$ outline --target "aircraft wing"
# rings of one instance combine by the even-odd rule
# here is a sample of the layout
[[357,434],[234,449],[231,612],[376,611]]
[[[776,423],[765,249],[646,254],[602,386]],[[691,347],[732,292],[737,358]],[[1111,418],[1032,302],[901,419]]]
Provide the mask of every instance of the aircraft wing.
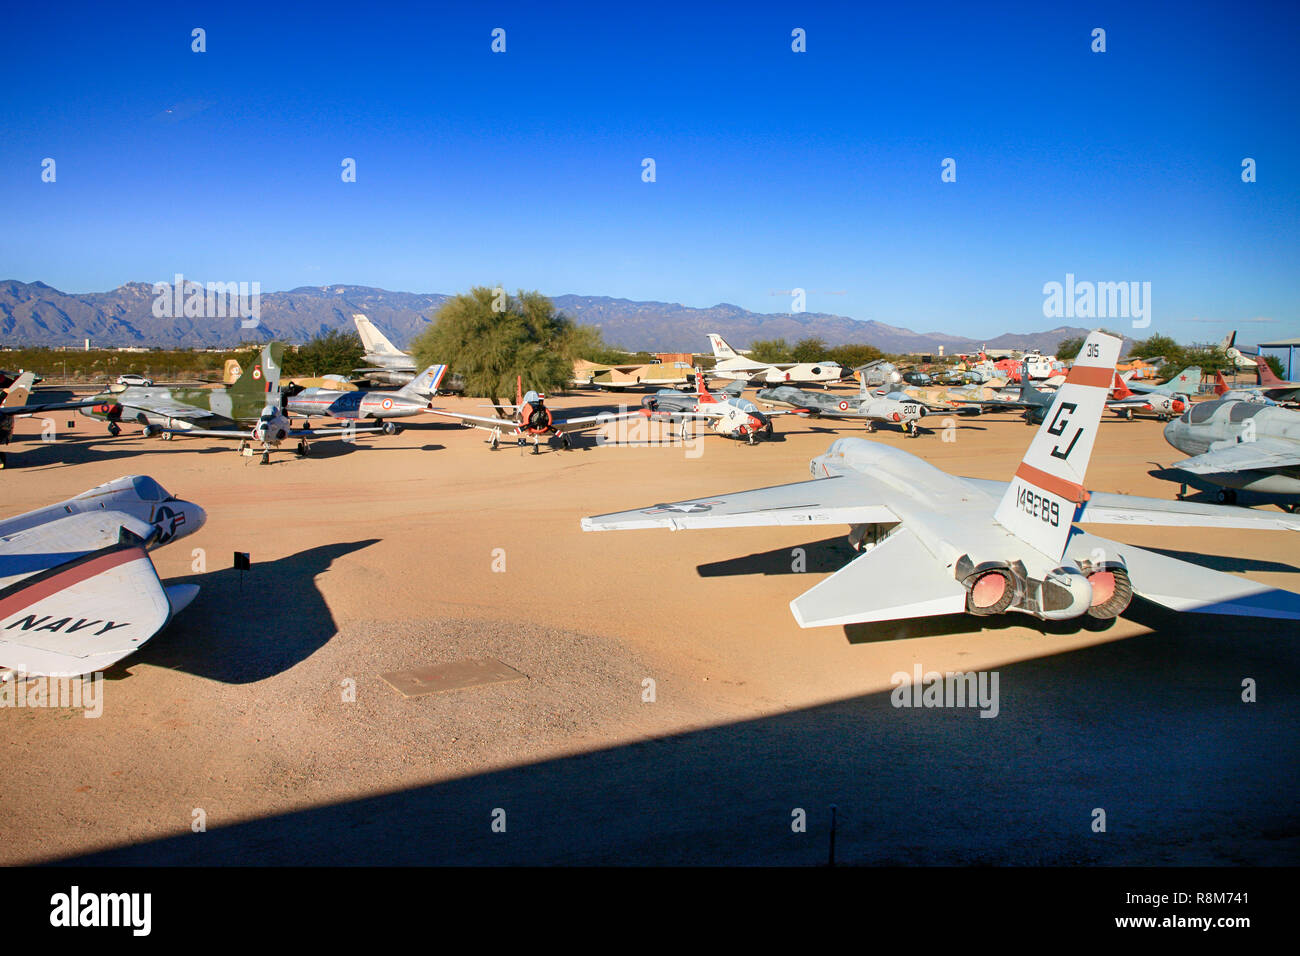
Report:
[[[1291,515],[1284,512],[1262,511],[1244,507],[1152,498],[1091,491],[1088,498],[1075,512],[1072,522],[1157,526],[1217,527],[1222,528],[1300,531],[1300,515]],[[980,479],[962,478],[966,483],[1000,500],[1007,486],[1004,482]]]
[[518,423],[511,419],[504,419],[495,417],[479,416],[463,413],[446,411],[434,408],[429,408],[428,413],[458,420],[464,424],[488,430],[514,430],[519,427]]
[[[334,427],[301,429],[291,429],[288,437],[299,438],[325,437],[335,435],[357,434],[378,432],[384,430],[382,425],[346,425]],[[189,437],[209,437],[255,441],[252,437],[252,427],[244,428],[218,429],[193,428],[163,429],[167,434]]]
[[1300,594],[1271,587],[1154,552],[1076,531],[1066,549],[1066,556],[1085,559],[1098,550],[1110,555],[1118,555],[1124,560],[1134,593],[1150,601],[1175,610],[1224,615],[1235,615],[1300,620]]
[[189,405],[173,400],[155,398],[148,400],[147,404],[136,404],[130,401],[121,401],[121,395],[114,396],[124,407],[139,409],[148,415],[176,420],[185,423],[230,421],[223,416],[218,415],[207,409]]
[[616,421],[640,417],[642,409],[638,408],[619,413],[611,412],[603,412],[596,415],[557,421],[552,421],[552,426],[558,434],[580,431],[601,426]]
[[663,527],[673,530],[704,528],[828,524],[889,523],[900,521],[894,512],[881,503],[872,502],[871,488],[860,479],[837,476],[667,504],[661,503],[639,509],[584,518],[580,522],[584,531],[622,530]]
[[107,403],[96,401],[82,400],[76,401],[6,406],[0,406],[0,415],[6,415],[10,416],[36,414],[62,410],[72,410]]
[[1250,470],[1265,470],[1300,466],[1300,444],[1265,438],[1253,441],[1224,444],[1201,455],[1173,463],[1170,467],[1197,474],[1229,473]]
[[29,674],[78,675],[101,670],[135,651],[165,625],[173,613],[172,589],[177,610],[191,599],[198,588],[184,585],[171,589],[164,588],[142,544],[114,545],[52,566],[0,591],[0,666]]
[[964,612],[966,605],[966,591],[949,570],[945,569],[910,529],[900,526],[872,548],[791,602],[790,607],[794,618],[802,628],[891,620]]

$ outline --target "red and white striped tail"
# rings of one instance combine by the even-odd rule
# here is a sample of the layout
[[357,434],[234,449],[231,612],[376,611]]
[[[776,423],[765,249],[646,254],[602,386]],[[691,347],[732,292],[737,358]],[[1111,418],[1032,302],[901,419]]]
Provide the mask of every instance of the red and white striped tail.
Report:
[[1076,508],[1088,497],[1083,483],[1103,411],[1114,377],[1114,368],[1123,341],[1117,337],[1095,331],[1088,335],[1074,364],[1046,414],[1044,422],[1030,446],[995,513],[995,520],[1049,558],[1059,559],[1065,550]]

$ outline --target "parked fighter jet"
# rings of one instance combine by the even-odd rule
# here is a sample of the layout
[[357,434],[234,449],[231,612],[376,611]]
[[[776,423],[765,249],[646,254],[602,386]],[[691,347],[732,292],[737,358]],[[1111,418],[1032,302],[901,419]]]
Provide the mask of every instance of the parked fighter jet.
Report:
[[[1216,400],[1195,405],[1183,415],[1165,426],[1164,435],[1169,444],[1192,457],[1172,464],[1170,468],[1198,476],[1219,487],[1218,501],[1229,504],[1235,502],[1237,488],[1272,494],[1300,495],[1300,413],[1286,408],[1236,400]],[[1289,511],[1300,512],[1300,504],[1291,504]]]
[[401,426],[387,420],[422,414],[430,409],[430,401],[437,393],[438,385],[447,369],[447,365],[432,365],[397,391],[344,391],[316,387],[295,391],[285,390],[287,397],[285,410],[289,416],[322,417],[349,420],[380,420],[384,422],[384,431],[388,434],[396,433]]
[[489,445],[491,451],[496,451],[504,434],[512,434],[521,448],[531,438],[534,454],[539,454],[539,445],[541,437],[558,437],[564,450],[572,450],[570,433],[595,428],[639,413],[634,411],[616,412],[606,411],[597,415],[556,421],[545,404],[545,395],[532,390],[523,393],[521,378],[517,385],[517,401],[515,405],[495,406],[513,415],[510,419],[492,418],[434,408],[427,409],[430,413],[454,419],[467,426],[490,432]]
[[1291,404],[1300,402],[1300,383],[1279,380],[1262,356],[1255,359],[1259,377],[1259,389],[1263,395],[1279,403]]
[[801,627],[893,620],[962,612],[980,616],[1015,610],[1045,620],[1115,618],[1127,608],[1133,593],[1172,609],[1300,619],[1300,596],[1077,530],[1073,524],[1087,522],[1300,530],[1300,519],[1281,514],[1085,491],[1083,481],[1122,340],[1102,332],[1089,334],[1066,382],[1010,484],[954,477],[895,446],[856,438],[840,438],[810,464],[813,480],[584,518],[584,531],[664,527],[672,529],[783,525],[850,524],[850,542],[865,553],[790,603],[793,616]]
[[1121,376],[1127,386],[1133,391],[1139,394],[1162,394],[1172,396],[1194,396],[1199,393],[1202,377],[1202,369],[1194,366],[1185,369],[1159,385],[1153,385],[1143,384],[1126,377]]
[[282,345],[270,343],[263,349],[261,363],[255,358],[230,386],[210,387],[157,387],[113,386],[93,399],[88,407],[82,409],[81,414],[107,421],[110,434],[119,435],[121,422],[134,422],[143,426],[146,435],[159,434],[170,428],[196,427],[219,428],[258,420],[265,405],[267,392],[262,365],[271,360],[278,369]]
[[[12,379],[0,372],[0,446],[8,445],[11,441],[16,417],[23,415],[39,414],[54,411],[86,408],[95,404],[95,400],[43,403],[34,405],[26,404],[36,379],[33,372],[22,372]],[[5,453],[0,452],[0,469],[7,467],[8,461]]]
[[[205,437],[240,440],[239,451],[242,455],[256,443],[261,443],[261,464],[268,465],[271,451],[279,448],[284,441],[291,438],[298,438],[297,453],[300,458],[309,455],[309,438],[341,436],[348,441],[357,434],[384,431],[391,433],[396,431],[395,423],[358,426],[351,424],[337,428],[295,429],[285,411],[287,401],[280,388],[282,345],[270,342],[263,350],[259,361],[247,375],[243,375],[229,390],[234,391],[244,382],[263,383],[261,410],[251,428],[240,428],[237,421],[230,422],[233,427],[205,427],[175,420],[171,426],[159,428],[162,439],[170,439],[174,436]],[[360,393],[336,393],[340,395],[352,395]]]
[[1220,399],[1227,399],[1251,402],[1258,404],[1275,405],[1280,404],[1265,396],[1259,388],[1231,388],[1221,371],[1215,371],[1216,383],[1214,387],[1215,395]]
[[1113,381],[1114,387],[1106,403],[1106,408],[1131,421],[1136,413],[1149,412],[1153,414],[1161,421],[1168,421],[1185,411],[1190,406],[1190,400],[1185,396],[1155,391],[1139,394],[1132,392],[1122,378],[1116,376]]
[[849,375],[836,362],[768,364],[741,357],[717,332],[708,335],[716,361],[713,371],[715,377],[753,383],[780,384],[808,384],[821,383],[828,384],[839,381]]
[[353,314],[353,319],[365,350],[363,361],[369,363],[369,367],[354,369],[355,373],[375,382],[393,385],[405,385],[415,377],[417,371],[415,361],[411,355],[398,349],[362,314]]
[[574,387],[597,388],[612,391],[635,391],[688,384],[692,366],[685,362],[634,364],[613,366],[584,361],[575,364],[574,373],[571,383]]
[[0,521],[0,667],[25,674],[74,676],[104,669],[139,648],[194,598],[200,588],[193,584],[163,585],[147,554],[148,550],[200,530],[207,516],[197,505],[173,497],[148,476],[130,476],[108,482],[66,501]]
[[752,446],[761,437],[771,438],[774,432],[771,418],[780,412],[762,412],[750,401],[741,397],[745,383],[737,380],[718,393],[710,392],[701,371],[696,370],[696,392],[687,394],[666,389],[642,400],[643,414],[652,419],[672,421],[680,423],[689,420],[706,420],[717,434],[733,439],[744,440]]
[[914,437],[918,434],[918,422],[926,413],[928,406],[901,393],[887,393],[878,397],[862,386],[862,393],[855,398],[810,392],[790,385],[758,390],[757,399],[770,407],[776,405],[803,412],[814,418],[820,417],[864,420],[867,432],[874,431],[878,422],[895,423],[908,435]]

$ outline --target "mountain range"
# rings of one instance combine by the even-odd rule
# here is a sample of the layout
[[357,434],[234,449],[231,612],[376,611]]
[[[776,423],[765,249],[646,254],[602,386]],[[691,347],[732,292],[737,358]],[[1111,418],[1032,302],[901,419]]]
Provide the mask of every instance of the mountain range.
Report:
[[[351,314],[364,313],[401,348],[425,327],[448,295],[397,292],[342,284],[260,294],[260,323],[254,328],[242,328],[240,316],[217,318],[156,316],[153,283],[131,282],[108,292],[76,294],[61,292],[42,282],[0,281],[0,342],[7,346],[81,346],[88,337],[92,346],[225,347],[273,338],[299,344],[328,329],[352,328]],[[566,294],[551,298],[557,308],[578,322],[599,326],[607,343],[635,351],[708,351],[707,333],[720,332],[735,348],[747,348],[755,340],[783,338],[791,344],[806,337],[822,338],[828,345],[869,344],[889,353],[969,352],[980,347],[1054,350],[1061,340],[1086,334],[1086,328],[1060,327],[1032,333],[1007,333],[991,339],[976,339],[937,332],[922,333],[869,320],[824,313],[755,313],[727,303],[699,309],[676,303]]]

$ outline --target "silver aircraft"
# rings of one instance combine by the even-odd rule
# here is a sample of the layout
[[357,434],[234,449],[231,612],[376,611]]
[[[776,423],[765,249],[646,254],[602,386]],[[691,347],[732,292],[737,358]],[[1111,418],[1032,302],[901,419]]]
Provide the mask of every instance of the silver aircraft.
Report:
[[866,391],[865,384],[861,395],[851,397],[812,392],[792,386],[783,385],[772,388],[760,389],[757,393],[758,400],[768,406],[780,406],[800,411],[813,418],[819,417],[864,420],[866,431],[873,432],[878,422],[896,424],[908,435],[914,437],[918,434],[918,423],[928,410],[925,404],[902,393],[887,392],[879,396]]
[[417,369],[414,358],[396,347],[378,330],[364,314],[353,314],[353,319],[364,348],[363,360],[369,367],[354,369],[355,373],[377,383],[404,386],[416,376]]
[[[1192,457],[1173,463],[1169,468],[1197,476],[1219,487],[1218,501],[1228,504],[1235,502],[1237,489],[1271,494],[1300,495],[1300,412],[1274,405],[1231,399],[1221,399],[1194,405],[1185,414],[1165,425],[1164,434],[1169,444]],[[1292,503],[1287,510],[1300,513],[1300,504]]]
[[1043,620],[1110,619],[1124,612],[1134,594],[1176,610],[1300,619],[1300,596],[1082,531],[1074,524],[1099,523],[1300,530],[1300,518],[1246,509],[1088,492],[1083,483],[1121,344],[1120,338],[1092,331],[1010,483],[955,477],[895,446],[857,438],[840,438],[810,464],[812,480],[732,494],[718,495],[582,519],[583,531],[664,527],[672,529],[849,524],[851,544],[863,553],[790,603],[794,619],[803,627],[895,620],[964,612],[980,617],[1014,610]]
[[200,588],[194,584],[163,585],[148,555],[149,550],[198,531],[207,518],[202,508],[168,494],[151,476],[128,476],[100,485],[66,501],[0,521],[0,668],[24,674],[74,676],[102,670],[138,649],[193,600]]
[[291,393],[286,390],[287,399],[284,410],[289,416],[325,417],[343,420],[376,420],[384,422],[384,433],[395,434],[401,427],[387,420],[413,416],[427,412],[448,366],[439,364],[431,366],[396,391],[337,390],[315,387]]

